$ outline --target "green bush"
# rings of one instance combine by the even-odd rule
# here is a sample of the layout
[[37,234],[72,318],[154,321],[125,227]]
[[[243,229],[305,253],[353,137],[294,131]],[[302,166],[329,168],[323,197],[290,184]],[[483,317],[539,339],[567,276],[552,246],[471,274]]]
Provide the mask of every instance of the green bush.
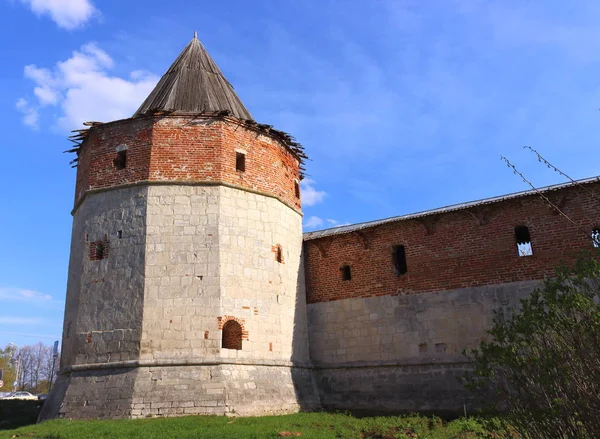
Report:
[[549,279],[528,298],[521,301],[521,308],[509,317],[498,315],[490,332],[491,340],[481,343],[480,347],[466,354],[474,361],[474,371],[466,376],[466,385],[491,403],[493,409],[506,412],[512,425],[526,438],[537,439],[557,438],[572,439],[600,438],[600,338],[600,265],[594,256],[589,254],[580,257],[573,267],[559,267],[555,278]]

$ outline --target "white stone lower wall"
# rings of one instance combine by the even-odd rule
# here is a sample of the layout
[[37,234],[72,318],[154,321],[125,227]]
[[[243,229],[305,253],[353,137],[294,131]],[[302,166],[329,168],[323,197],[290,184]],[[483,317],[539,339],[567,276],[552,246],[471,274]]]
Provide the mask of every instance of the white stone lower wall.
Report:
[[286,414],[306,410],[316,410],[319,406],[311,369],[295,368],[282,366],[242,365],[209,365],[203,366],[164,366],[95,370],[76,372],[63,376],[57,384],[62,392],[61,403],[48,406],[42,413],[41,420],[50,419],[55,417],[73,419],[136,418],[194,415],[258,416]]
[[474,348],[484,339],[497,310],[509,315],[538,284],[537,280],[469,288],[442,292],[349,299],[308,305],[308,317],[311,358],[315,363],[317,383],[323,408],[329,410],[355,410],[369,412],[409,412],[414,411],[456,415],[481,406],[459,381],[469,368],[468,360],[462,353],[463,349]]
[[463,349],[477,346],[486,336],[486,331],[490,328],[496,311],[509,312],[540,283],[536,281],[509,283],[438,292],[347,299],[308,305],[308,319],[311,360],[318,364],[332,364],[366,362],[397,362],[420,363],[441,360],[461,360]]
[[[145,289],[142,359],[162,360],[166,359],[233,358],[308,361],[308,348],[303,287],[298,290],[301,246],[301,215],[273,198],[223,186],[156,186],[148,187]],[[222,349],[218,317],[232,316],[243,321],[248,335],[241,350]],[[273,248],[280,244],[283,250],[283,263],[276,262]]]
[[[145,255],[146,215],[146,188],[133,187],[88,194],[74,215],[66,305],[61,362],[62,367],[77,364],[130,360],[138,358],[142,315]],[[90,260],[90,246],[92,242],[107,240],[108,258],[100,260]]]

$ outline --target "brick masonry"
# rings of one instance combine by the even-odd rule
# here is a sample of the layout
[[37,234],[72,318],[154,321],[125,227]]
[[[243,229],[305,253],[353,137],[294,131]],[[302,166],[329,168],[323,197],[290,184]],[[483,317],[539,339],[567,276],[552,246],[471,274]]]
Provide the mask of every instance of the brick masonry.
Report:
[[[265,134],[261,134],[240,124],[233,118],[220,118],[192,115],[188,116],[150,116],[113,122],[92,128],[87,139],[80,149],[75,199],[77,205],[87,191],[143,182],[224,183],[260,192],[276,197],[293,208],[300,209],[300,198],[296,196],[295,182],[299,179],[299,161],[283,144]],[[118,151],[127,150],[127,165],[125,169],[116,169],[114,162]],[[246,157],[245,172],[236,171],[236,152],[242,152]]]
[[[307,296],[308,303],[313,303],[357,297],[368,297],[401,293],[411,294],[507,283],[535,279],[542,279],[553,274],[556,266],[563,260],[568,262],[582,249],[592,249],[592,242],[574,225],[551,209],[539,196],[531,195],[456,211],[391,223],[350,233],[305,241]],[[600,204],[598,200],[600,183],[588,184],[587,188],[596,192],[595,196],[576,186],[549,193],[550,199],[561,208],[580,228],[589,233],[600,224]],[[532,241],[533,257],[518,257],[514,228],[520,225],[528,226]],[[392,261],[392,245],[405,245],[408,272],[403,275],[396,275]],[[350,281],[343,281],[339,269],[344,265],[350,265],[352,277]]]

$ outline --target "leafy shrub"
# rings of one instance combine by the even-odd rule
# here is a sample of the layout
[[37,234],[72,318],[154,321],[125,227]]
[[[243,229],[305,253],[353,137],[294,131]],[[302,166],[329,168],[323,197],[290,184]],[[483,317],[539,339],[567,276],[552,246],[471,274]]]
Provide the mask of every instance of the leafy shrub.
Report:
[[521,301],[521,308],[508,318],[498,314],[490,331],[491,340],[481,343],[480,347],[466,354],[474,361],[474,370],[465,378],[467,386],[492,403],[492,408],[508,413],[511,424],[526,438],[537,439],[600,438],[600,338],[600,265],[595,257],[588,254],[580,257],[573,267],[559,267],[555,278],[549,279],[528,298]]

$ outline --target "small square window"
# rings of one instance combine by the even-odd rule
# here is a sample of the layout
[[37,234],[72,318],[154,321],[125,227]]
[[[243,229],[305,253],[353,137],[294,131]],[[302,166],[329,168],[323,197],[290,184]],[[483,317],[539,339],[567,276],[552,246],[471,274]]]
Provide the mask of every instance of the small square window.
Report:
[[236,171],[243,172],[245,172],[245,154],[240,152],[236,152]]

